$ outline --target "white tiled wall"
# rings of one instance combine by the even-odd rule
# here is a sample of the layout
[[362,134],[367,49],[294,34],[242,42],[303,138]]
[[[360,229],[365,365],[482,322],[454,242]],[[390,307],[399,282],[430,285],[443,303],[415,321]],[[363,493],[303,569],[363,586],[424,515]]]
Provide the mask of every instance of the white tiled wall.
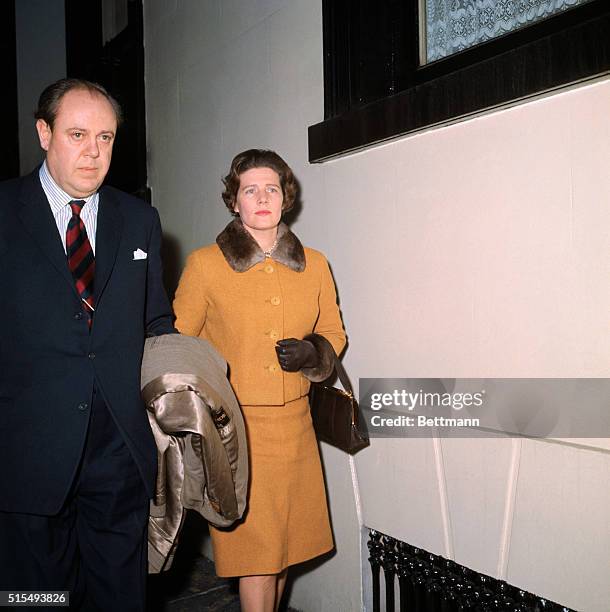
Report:
[[[182,259],[192,249],[212,241],[229,219],[220,198],[221,178],[234,154],[251,146],[276,148],[293,167],[301,183],[303,208],[293,228],[306,244],[326,252],[335,275],[350,343],[345,362],[352,377],[521,377],[606,377],[610,375],[610,260],[608,253],[610,226],[610,81],[598,82],[319,165],[307,164],[307,127],[323,118],[321,3],[308,0],[145,0],[149,169],[155,204],[160,210],[166,233],[178,241]],[[347,457],[333,448],[322,449],[338,553],[329,561],[296,579],[291,604],[304,610],[357,610],[361,607],[358,509],[365,524],[581,610],[604,611],[610,598],[609,452],[554,442],[490,440],[377,440],[355,459],[356,490]]]

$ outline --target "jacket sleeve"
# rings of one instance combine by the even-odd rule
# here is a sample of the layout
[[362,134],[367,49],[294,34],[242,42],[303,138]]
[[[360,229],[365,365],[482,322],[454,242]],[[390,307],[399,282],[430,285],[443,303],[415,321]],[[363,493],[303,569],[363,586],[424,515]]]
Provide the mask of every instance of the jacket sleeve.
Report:
[[162,234],[160,220],[157,210],[153,208],[152,211],[154,216],[149,244],[148,255],[149,260],[147,268],[146,325],[146,336],[155,336],[170,333],[176,333],[173,323],[173,315],[163,282],[163,275],[161,257],[161,246]]
[[187,259],[186,265],[179,282],[173,305],[176,318],[176,328],[183,334],[193,336],[200,336],[206,320],[208,304],[204,288],[204,277],[202,263],[198,253],[194,252]]
[[301,370],[304,376],[313,382],[319,382],[326,379],[332,374],[334,367],[334,358],[332,351],[339,355],[342,351],[346,343],[346,337],[338,306],[335,285],[327,262],[324,258],[321,267],[319,303],[319,315],[312,334],[303,338],[312,342],[318,356],[318,364],[313,368],[305,368]]

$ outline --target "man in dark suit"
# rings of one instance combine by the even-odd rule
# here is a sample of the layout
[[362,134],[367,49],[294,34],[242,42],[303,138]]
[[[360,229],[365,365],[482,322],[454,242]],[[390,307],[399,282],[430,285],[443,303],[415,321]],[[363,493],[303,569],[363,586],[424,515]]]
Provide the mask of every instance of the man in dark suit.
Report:
[[113,144],[121,115],[119,106],[100,85],[67,78],[48,87],[40,97],[36,128],[47,160],[29,176],[0,184],[0,319],[3,323],[0,333],[0,590],[70,590],[73,608],[123,611],[144,609],[148,505],[156,473],[156,450],[140,395],[140,366],[145,336],[174,332],[170,306],[162,283],[160,253],[161,230],[158,213],[144,202],[102,184],[110,164]]

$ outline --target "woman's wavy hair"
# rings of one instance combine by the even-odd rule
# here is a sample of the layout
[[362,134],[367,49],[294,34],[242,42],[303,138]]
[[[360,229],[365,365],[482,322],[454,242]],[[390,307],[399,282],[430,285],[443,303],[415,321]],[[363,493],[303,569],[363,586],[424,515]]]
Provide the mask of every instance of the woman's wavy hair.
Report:
[[293,207],[298,189],[297,182],[291,169],[285,161],[275,151],[260,149],[249,149],[238,154],[233,158],[229,172],[222,180],[225,188],[222,194],[222,199],[232,215],[237,216],[234,208],[240,184],[240,175],[253,168],[270,168],[278,174],[283,195],[282,212],[286,212]]

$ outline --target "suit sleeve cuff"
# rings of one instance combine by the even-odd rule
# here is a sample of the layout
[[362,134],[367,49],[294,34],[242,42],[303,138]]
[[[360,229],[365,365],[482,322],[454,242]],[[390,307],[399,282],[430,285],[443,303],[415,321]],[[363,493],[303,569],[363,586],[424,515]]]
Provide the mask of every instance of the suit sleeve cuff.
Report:
[[307,334],[303,339],[312,343],[316,352],[318,359],[317,365],[314,367],[300,369],[303,375],[312,382],[320,382],[329,378],[333,371],[335,366],[335,352],[330,342],[324,337],[318,334]]

